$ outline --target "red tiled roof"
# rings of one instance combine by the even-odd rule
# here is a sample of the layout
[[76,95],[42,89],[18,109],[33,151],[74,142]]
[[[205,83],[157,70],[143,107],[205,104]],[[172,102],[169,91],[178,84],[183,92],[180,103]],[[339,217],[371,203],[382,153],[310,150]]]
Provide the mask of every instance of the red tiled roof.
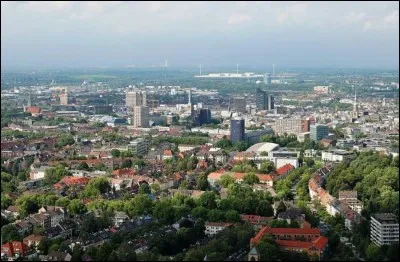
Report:
[[89,179],[85,177],[80,177],[66,176],[58,183],[54,185],[57,188],[61,188],[62,186],[62,184],[64,184],[69,187],[73,185],[78,184],[83,185],[88,183],[89,181]]
[[320,250],[323,250],[326,246],[328,243],[328,238],[324,237],[325,236],[320,236],[320,237],[313,241],[314,246]]
[[173,155],[171,150],[164,150],[164,151],[163,155],[168,156],[172,156]]
[[27,112],[34,114],[37,114],[41,112],[41,108],[39,107],[27,107],[26,109],[26,113]]
[[286,240],[275,240],[275,241],[280,247],[287,248],[295,248],[308,249],[314,244],[311,242],[300,241]]
[[213,172],[209,174],[208,177],[208,178],[213,179],[218,179],[224,174],[221,173]]
[[285,165],[276,170],[276,171],[279,175],[283,175],[290,171],[294,169],[294,166],[290,164],[285,164]]
[[9,241],[1,246],[2,253],[7,253],[8,257],[14,257],[16,253],[21,255],[23,257],[25,254],[28,248],[23,242],[17,241]]
[[131,168],[124,168],[122,169],[114,170],[113,173],[114,176],[131,175],[132,177],[135,173],[135,171]]
[[260,181],[272,181],[273,179],[271,175],[260,174],[256,174]]
[[266,234],[279,235],[309,235],[320,234],[321,232],[319,228],[271,228],[267,226],[261,229],[254,238],[250,239],[252,243],[258,243],[262,237]]

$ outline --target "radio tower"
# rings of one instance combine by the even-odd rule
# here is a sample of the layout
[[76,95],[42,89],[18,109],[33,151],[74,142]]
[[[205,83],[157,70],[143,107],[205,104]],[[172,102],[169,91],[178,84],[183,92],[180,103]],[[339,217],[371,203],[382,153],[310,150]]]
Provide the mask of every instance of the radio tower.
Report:
[[236,64],[237,70],[237,75],[238,73],[238,68],[239,64]]
[[271,65],[273,66],[272,75],[273,76],[274,76],[275,66],[275,64]]
[[202,65],[200,63],[199,68],[200,66],[200,75],[202,75]]

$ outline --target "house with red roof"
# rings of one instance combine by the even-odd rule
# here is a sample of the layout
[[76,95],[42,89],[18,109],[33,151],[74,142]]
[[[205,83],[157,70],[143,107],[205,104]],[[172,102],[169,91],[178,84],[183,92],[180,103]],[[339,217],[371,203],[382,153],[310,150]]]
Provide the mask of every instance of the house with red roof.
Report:
[[164,150],[162,157],[163,160],[168,159],[173,157],[173,154],[171,150],[166,150],[168,149]]
[[15,258],[23,257],[27,254],[28,250],[28,246],[26,246],[23,242],[17,241],[9,241],[1,246],[1,252],[2,256],[4,253],[8,258],[9,260]]
[[317,255],[320,261],[324,253],[327,249],[328,244],[328,240],[325,236],[321,236],[321,232],[319,228],[310,228],[306,227],[300,228],[271,228],[267,226],[261,229],[255,237],[250,239],[250,246],[251,248],[258,244],[264,235],[271,235],[280,248],[292,251],[299,252],[306,252],[310,256]]
[[113,176],[114,178],[129,177],[131,178],[132,177],[136,174],[135,170],[131,168],[121,168],[123,169],[114,170],[113,172]]
[[26,107],[26,111],[24,111],[32,114],[32,116],[38,116],[40,115],[42,111],[40,107]]
[[281,167],[276,170],[276,174],[277,174],[279,178],[283,178],[289,174],[289,172],[290,172],[296,168],[293,165],[289,164],[285,164],[285,165]]
[[89,183],[89,179],[85,177],[81,177],[65,176],[67,177],[62,178],[60,182],[57,183],[53,186],[58,190],[60,190],[65,187],[70,187],[74,185],[79,185],[83,186]]

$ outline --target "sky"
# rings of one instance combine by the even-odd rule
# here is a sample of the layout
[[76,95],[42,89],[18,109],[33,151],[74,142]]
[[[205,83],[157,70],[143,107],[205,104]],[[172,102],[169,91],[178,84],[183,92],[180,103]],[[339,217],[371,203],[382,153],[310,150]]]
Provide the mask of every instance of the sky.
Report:
[[269,66],[275,63],[277,67],[334,68],[399,68],[399,2],[301,2],[297,1],[279,2],[145,2],[124,1],[104,2],[77,2],[61,1],[57,2],[1,1],[1,67],[33,67],[37,68],[88,67],[102,66],[119,67],[128,65],[145,66],[158,65],[166,59],[171,67],[197,67],[202,64],[203,68],[219,66],[261,67]]

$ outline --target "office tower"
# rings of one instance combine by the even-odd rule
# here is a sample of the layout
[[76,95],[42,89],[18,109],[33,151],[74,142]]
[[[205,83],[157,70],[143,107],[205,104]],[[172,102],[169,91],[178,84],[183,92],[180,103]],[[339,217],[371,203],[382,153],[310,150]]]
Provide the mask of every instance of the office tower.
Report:
[[266,109],[267,101],[267,95],[266,91],[262,90],[259,88],[257,88],[256,93],[256,106],[257,110],[264,110]]
[[275,108],[274,105],[274,96],[273,96],[270,94],[269,93],[267,97],[266,108],[268,110],[273,110]]
[[59,95],[60,99],[60,105],[68,105],[68,91],[66,87],[64,90],[64,93]]
[[246,100],[245,98],[241,98],[237,97],[238,98],[233,98],[233,100],[231,110],[238,112],[245,113],[246,111]]
[[146,106],[134,106],[133,109],[133,123],[134,127],[138,127],[145,128],[149,127],[149,108]]
[[272,127],[276,135],[283,135],[284,133],[297,135],[301,133],[302,133],[302,120],[299,118],[287,118],[283,119],[277,119]]
[[310,128],[310,138],[314,141],[318,141],[329,135],[329,127],[326,125],[317,124],[315,125],[311,125]]
[[240,117],[235,117],[237,118],[232,118],[230,124],[230,138],[231,142],[244,141],[245,139],[245,121],[244,119]]
[[396,217],[393,213],[379,213],[371,215],[370,234],[370,240],[378,246],[389,245],[394,242],[399,242],[399,225],[398,221]]
[[134,107],[135,106],[147,106],[147,96],[146,91],[142,92],[136,91],[127,91],[125,92],[126,96],[126,106]]
[[310,128],[310,121],[305,119],[303,120],[301,120],[301,131],[302,133],[307,132],[309,132]]
[[200,109],[198,110],[197,121],[198,125],[202,126],[200,125],[211,123],[211,110],[209,109],[203,108],[205,109]]

